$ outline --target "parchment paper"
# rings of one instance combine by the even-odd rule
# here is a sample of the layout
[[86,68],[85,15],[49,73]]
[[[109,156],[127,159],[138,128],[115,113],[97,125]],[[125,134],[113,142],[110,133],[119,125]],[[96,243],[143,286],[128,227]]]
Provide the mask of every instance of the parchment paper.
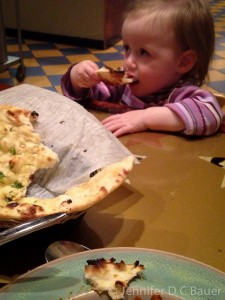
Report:
[[104,128],[102,124],[91,114],[80,105],[58,93],[26,84],[23,84],[0,92],[0,104],[6,103],[36,111],[39,115],[38,120],[34,127],[36,132],[40,134],[42,142],[58,154],[60,161],[53,169],[45,170],[41,170],[36,173],[35,180],[28,189],[28,195],[34,195],[40,197],[54,197],[61,194],[73,185],[86,181],[90,178],[90,173],[111,163],[118,161],[131,154],[120,142],[120,141]]

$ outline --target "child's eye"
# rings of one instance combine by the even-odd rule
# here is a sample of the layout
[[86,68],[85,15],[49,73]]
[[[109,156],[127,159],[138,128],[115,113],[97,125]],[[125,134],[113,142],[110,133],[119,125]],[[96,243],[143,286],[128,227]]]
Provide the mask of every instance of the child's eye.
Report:
[[123,45],[124,52],[127,53],[129,52],[129,48],[130,49],[128,45]]
[[144,49],[140,49],[140,52],[141,56],[149,56],[150,54]]

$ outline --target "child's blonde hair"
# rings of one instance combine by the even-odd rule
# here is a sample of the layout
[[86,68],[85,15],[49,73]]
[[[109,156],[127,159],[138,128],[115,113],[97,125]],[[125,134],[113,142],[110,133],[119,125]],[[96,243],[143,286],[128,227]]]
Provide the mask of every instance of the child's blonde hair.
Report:
[[129,17],[134,18],[145,15],[146,16],[154,17],[157,24],[161,23],[171,27],[174,30],[176,39],[182,51],[193,50],[197,55],[197,60],[191,71],[185,75],[194,79],[199,86],[203,84],[207,75],[210,62],[213,56],[215,43],[215,34],[213,17],[206,0],[136,0],[129,5],[125,14],[125,18]]

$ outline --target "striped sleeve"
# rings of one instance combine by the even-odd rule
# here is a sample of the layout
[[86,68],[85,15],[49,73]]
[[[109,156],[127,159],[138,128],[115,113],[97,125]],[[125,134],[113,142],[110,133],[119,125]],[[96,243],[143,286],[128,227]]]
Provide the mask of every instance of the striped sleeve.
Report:
[[72,64],[68,69],[61,79],[61,88],[63,95],[71,99],[72,100],[80,102],[83,100],[89,99],[89,100],[93,99],[97,99],[100,101],[114,102],[118,102],[121,98],[123,94],[124,88],[125,87],[120,86],[120,87],[108,85],[102,82],[92,87],[93,88],[86,89],[86,93],[81,97],[76,95],[76,92],[73,90],[71,81],[70,76],[71,71],[73,67],[76,64]]
[[206,136],[210,135],[218,131],[222,123],[224,115],[214,95],[213,95],[208,91],[203,90],[193,86],[183,87],[175,89],[171,94],[165,106],[169,107],[173,111],[180,117],[186,126],[185,125],[186,129],[182,132],[187,135]]

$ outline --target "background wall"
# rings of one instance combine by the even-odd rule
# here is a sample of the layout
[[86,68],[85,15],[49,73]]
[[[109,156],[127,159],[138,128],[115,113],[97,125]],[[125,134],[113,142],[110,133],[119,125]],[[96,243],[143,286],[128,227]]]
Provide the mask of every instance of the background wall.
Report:
[[[120,38],[121,22],[121,18],[125,7],[130,0],[19,0],[20,12],[21,31],[27,31],[37,33],[42,33],[67,37],[69,37],[103,41],[106,47],[115,40]],[[1,0],[2,2],[4,23],[6,28],[16,28],[15,0]]]

